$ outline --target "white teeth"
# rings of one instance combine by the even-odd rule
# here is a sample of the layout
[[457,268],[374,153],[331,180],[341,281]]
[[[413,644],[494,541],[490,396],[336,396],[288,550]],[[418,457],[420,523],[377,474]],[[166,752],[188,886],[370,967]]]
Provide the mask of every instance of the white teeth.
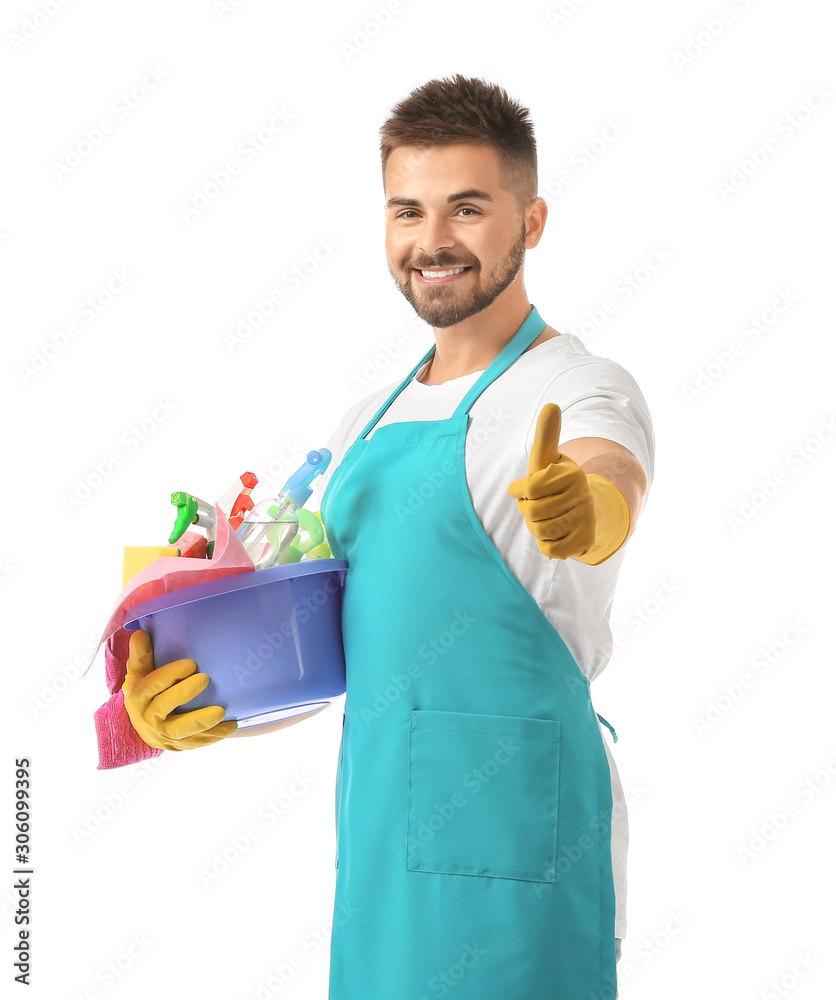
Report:
[[467,268],[463,267],[457,269],[442,271],[431,271],[421,270],[422,276],[429,278],[439,278],[463,272]]

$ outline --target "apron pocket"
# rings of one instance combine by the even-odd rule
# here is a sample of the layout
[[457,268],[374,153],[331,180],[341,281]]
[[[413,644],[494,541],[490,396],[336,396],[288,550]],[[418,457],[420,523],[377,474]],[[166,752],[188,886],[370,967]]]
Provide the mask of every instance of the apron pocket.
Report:
[[554,882],[558,817],[559,721],[527,718],[412,709],[410,715],[406,870],[548,882]]

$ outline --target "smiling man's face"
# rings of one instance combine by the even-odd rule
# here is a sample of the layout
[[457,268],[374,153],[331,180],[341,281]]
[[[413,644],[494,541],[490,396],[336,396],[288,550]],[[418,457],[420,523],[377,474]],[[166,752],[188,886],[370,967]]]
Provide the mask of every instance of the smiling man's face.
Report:
[[[385,168],[386,263],[399,289],[423,320],[435,328],[450,327],[485,309],[522,274],[526,243],[525,220],[519,215],[513,195],[502,187],[499,155],[492,146],[461,144],[429,147],[398,147],[391,152]],[[440,271],[467,267],[461,274],[436,279],[422,277],[421,269]]]

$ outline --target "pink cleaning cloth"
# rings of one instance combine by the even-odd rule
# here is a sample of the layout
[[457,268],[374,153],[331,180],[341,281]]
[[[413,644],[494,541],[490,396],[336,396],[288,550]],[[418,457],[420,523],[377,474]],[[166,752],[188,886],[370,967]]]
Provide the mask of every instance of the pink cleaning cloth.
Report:
[[85,675],[94,661],[102,643],[106,641],[105,652],[106,678],[111,697],[94,714],[99,754],[99,769],[115,768],[160,755],[163,751],[145,744],[133,727],[124,705],[122,686],[124,682],[131,633],[122,626],[132,619],[133,608],[153,598],[208,581],[255,570],[254,564],[220,508],[216,503],[216,537],[212,560],[173,556],[160,557],[130,580],[120,594],[86,670]]

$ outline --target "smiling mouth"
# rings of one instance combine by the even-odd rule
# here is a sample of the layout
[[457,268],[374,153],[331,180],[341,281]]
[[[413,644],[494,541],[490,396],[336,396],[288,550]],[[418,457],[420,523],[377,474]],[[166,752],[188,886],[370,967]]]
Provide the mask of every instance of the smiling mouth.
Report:
[[[436,284],[452,282],[460,278],[471,270],[472,266],[459,266],[459,267],[412,269],[420,283]],[[422,271],[426,271],[428,275],[442,275],[438,277],[425,276]]]

